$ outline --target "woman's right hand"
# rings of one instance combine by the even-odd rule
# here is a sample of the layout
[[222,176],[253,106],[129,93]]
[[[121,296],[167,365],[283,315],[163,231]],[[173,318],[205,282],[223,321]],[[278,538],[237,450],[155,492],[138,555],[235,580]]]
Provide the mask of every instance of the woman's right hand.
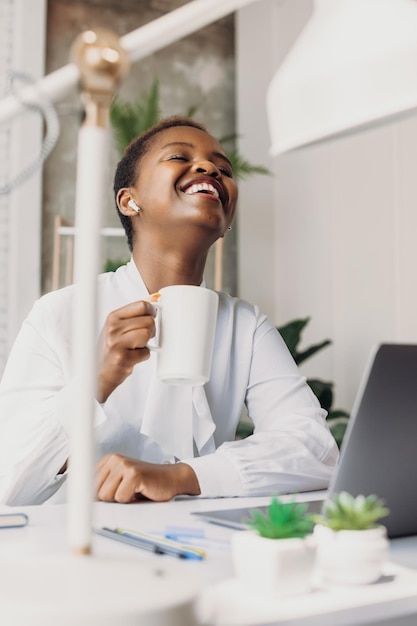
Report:
[[98,367],[97,400],[101,403],[105,402],[109,396],[132,372],[134,365],[148,359],[150,355],[150,351],[146,344],[155,334],[155,310],[150,302],[158,301],[158,296],[151,296],[150,301],[139,301],[128,304],[110,313],[107,318],[99,338],[98,349]]

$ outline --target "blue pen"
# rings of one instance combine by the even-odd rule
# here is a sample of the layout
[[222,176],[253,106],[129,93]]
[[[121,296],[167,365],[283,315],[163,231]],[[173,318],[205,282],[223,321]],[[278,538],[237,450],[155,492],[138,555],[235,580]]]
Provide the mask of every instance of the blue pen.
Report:
[[200,560],[203,558],[203,554],[199,551],[192,548],[188,548],[175,542],[163,538],[142,536],[138,533],[122,529],[116,529],[116,532],[125,537],[141,542],[148,543],[151,545],[155,546],[163,553],[187,559],[196,559]]
[[162,548],[172,548],[176,551],[185,552],[188,556],[185,558],[195,558],[195,554],[203,558],[206,556],[206,552],[202,549],[195,547],[191,545],[187,545],[181,542],[169,539],[163,536],[155,535],[136,530],[117,528],[115,531],[126,536],[141,540],[147,541],[153,544],[156,544]]
[[120,529],[111,529],[103,527],[94,530],[95,533],[121,542],[153,552],[156,554],[165,554],[185,559],[203,560],[202,554],[192,550],[187,550],[179,545],[178,547],[162,540],[146,538]]
[[141,531],[124,528],[116,528],[116,532],[123,533],[146,540],[157,543],[164,546],[171,546],[175,548],[184,550],[186,552],[191,552],[200,554],[203,558],[207,556],[206,551],[200,547],[197,547],[186,541],[181,541],[172,537],[168,537],[165,535],[157,535],[148,533]]

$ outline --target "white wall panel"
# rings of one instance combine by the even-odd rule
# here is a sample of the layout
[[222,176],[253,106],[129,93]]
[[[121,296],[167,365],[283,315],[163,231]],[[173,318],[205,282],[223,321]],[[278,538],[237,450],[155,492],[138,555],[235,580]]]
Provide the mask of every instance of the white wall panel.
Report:
[[[268,130],[265,115],[265,102],[263,96],[271,75],[273,42],[268,12],[263,11],[258,13],[256,4],[237,14],[236,42],[237,46],[237,69],[236,84],[238,105],[237,110],[237,127],[240,133],[239,149],[243,156],[254,164],[263,165],[269,169],[273,169],[273,163],[268,154],[269,142]],[[238,211],[236,223],[238,230],[238,289],[240,297],[258,305],[266,314],[273,315],[273,304],[272,294],[275,271],[273,256],[274,216],[271,207],[274,184],[273,178],[261,175],[256,175],[245,181],[239,182],[239,192]],[[263,62],[258,65],[258,52]],[[270,0],[266,0],[265,4],[270,6]],[[254,18],[255,28],[251,26]]]
[[[9,239],[10,228],[9,215],[9,198],[5,195],[0,195],[0,377],[3,370],[8,350],[8,293]],[[13,14],[14,4],[13,0],[2,0],[0,4],[0,96],[5,93],[7,85],[7,75],[11,68],[13,44]],[[0,187],[5,186],[10,177],[10,128],[3,125],[0,129]]]
[[[0,295],[1,326],[0,331],[0,376],[3,370],[8,352],[25,316],[40,293],[41,208],[41,193],[42,169],[7,196],[0,196],[0,218],[6,243],[3,248],[2,279],[2,288]],[[3,11],[0,28],[5,30],[5,38],[1,37],[0,64],[4,71],[13,71],[24,72],[36,80],[44,74],[44,64],[46,0],[1,0],[0,6]],[[6,142],[3,146],[2,178],[4,182],[12,179],[39,156],[41,146],[43,122],[39,115],[28,113],[3,126],[0,131]]]
[[[371,348],[378,341],[417,341],[417,191],[417,116],[390,125],[285,155],[274,160],[275,177],[270,197],[264,204],[263,222],[258,224],[257,238],[262,228],[272,224],[273,234],[265,232],[265,259],[273,258],[273,272],[268,268],[266,282],[262,277],[262,260],[251,258],[252,218],[247,210],[241,211],[240,232],[245,232],[245,250],[239,249],[240,257],[245,253],[248,266],[253,261],[258,269],[255,288],[252,284],[253,276],[241,272],[241,293],[252,295],[263,289],[274,301],[266,304],[274,321],[280,323],[298,317],[311,316],[312,320],[305,333],[304,345],[326,338],[332,339],[334,345],[302,367],[306,374],[332,380],[336,383],[336,405],[350,410]],[[305,22],[312,7],[310,0],[276,0],[276,2],[261,2],[240,12],[238,27],[241,31],[262,33],[262,45],[252,48],[251,63],[245,63],[239,72],[240,94],[245,89],[246,99],[238,99],[240,132],[250,133],[251,151],[266,150],[266,141],[255,126],[247,127],[254,110],[259,111],[264,94],[254,89],[260,68],[265,67],[272,72],[272,64],[279,65],[290,43]]]

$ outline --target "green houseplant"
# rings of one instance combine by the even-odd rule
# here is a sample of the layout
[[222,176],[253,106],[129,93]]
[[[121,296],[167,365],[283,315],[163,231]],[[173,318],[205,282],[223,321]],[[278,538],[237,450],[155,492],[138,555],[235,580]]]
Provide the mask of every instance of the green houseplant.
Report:
[[335,495],[325,503],[322,514],[312,516],[315,523],[314,533],[317,543],[317,561],[318,569],[324,582],[342,584],[366,584],[374,582],[380,578],[388,555],[388,544],[386,528],[378,522],[390,512],[376,495],[359,495],[355,497],[348,493],[342,492]]
[[[325,381],[318,379],[308,379],[307,382],[318,399],[320,404],[327,412],[327,421],[331,431],[339,447],[340,447],[347,427],[349,417],[349,413],[341,409],[334,409],[333,404],[334,395],[333,392],[333,382]],[[299,365],[309,358],[310,358],[332,343],[329,339],[327,339],[303,349],[300,348],[303,331],[309,322],[311,317],[295,319],[277,328],[288,348],[295,362]],[[253,433],[253,425],[247,419],[242,419],[237,430],[237,438],[243,438]]]
[[236,577],[249,591],[265,595],[287,596],[305,593],[311,590],[315,555],[315,547],[312,534],[313,526],[312,517],[306,512],[307,504],[292,502],[284,502],[274,496],[265,514],[258,510],[253,513],[247,524],[250,530],[237,532],[232,537],[232,556]]
[[[333,408],[334,395],[333,390],[334,384],[331,382],[315,378],[306,380],[319,401],[321,405],[327,412],[327,420],[331,431],[339,447],[342,442],[346,429],[349,417],[349,414],[345,410]],[[295,319],[277,328],[286,344],[297,365],[299,365],[328,346],[332,343],[329,339],[324,340],[318,343],[303,349],[299,348],[302,338],[302,334],[305,328],[310,321],[310,317]]]

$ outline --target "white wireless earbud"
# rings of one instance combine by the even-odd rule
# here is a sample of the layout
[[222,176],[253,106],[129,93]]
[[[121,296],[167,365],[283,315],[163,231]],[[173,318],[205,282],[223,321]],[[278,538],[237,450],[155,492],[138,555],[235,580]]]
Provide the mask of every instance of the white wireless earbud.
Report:
[[133,199],[130,199],[128,202],[128,206],[138,213],[139,213],[141,209],[140,208]]

